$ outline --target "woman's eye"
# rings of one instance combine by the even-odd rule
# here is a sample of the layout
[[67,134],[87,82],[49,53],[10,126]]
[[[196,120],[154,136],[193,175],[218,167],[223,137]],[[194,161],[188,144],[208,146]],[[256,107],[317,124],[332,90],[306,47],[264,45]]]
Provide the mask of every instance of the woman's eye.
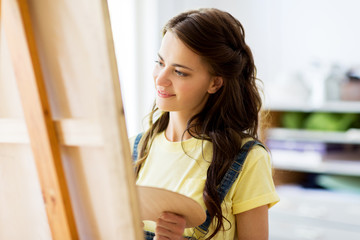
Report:
[[163,67],[165,65],[160,61],[156,60],[155,63],[160,66]]
[[179,76],[181,76],[184,77],[189,75],[178,70],[175,70],[175,73]]

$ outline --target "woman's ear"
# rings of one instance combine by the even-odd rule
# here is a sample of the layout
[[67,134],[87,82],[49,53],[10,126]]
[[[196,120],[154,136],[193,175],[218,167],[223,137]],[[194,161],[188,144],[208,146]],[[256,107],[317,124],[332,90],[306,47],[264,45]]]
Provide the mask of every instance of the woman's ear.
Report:
[[219,76],[216,76],[212,78],[211,83],[209,87],[208,92],[209,94],[213,94],[217,92],[223,85],[223,78]]

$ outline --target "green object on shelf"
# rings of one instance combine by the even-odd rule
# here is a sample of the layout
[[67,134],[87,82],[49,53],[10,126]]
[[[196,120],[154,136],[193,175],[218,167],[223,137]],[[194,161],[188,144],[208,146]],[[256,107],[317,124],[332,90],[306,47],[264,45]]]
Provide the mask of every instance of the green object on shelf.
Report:
[[286,128],[295,129],[299,129],[303,127],[303,124],[307,114],[303,112],[284,112],[282,116],[282,126]]
[[356,193],[360,194],[360,179],[359,177],[351,176],[331,175],[319,175],[316,179],[316,183],[320,186],[330,190],[344,191]]
[[305,120],[304,127],[309,130],[335,131],[345,131],[349,129],[354,123],[358,121],[359,117],[357,114],[349,113],[342,114],[338,113],[333,113],[317,112],[309,115],[307,119]]
[[341,120],[340,119],[340,124],[345,128],[343,129],[347,130],[352,127],[358,127],[357,124],[359,124],[360,120],[360,115],[356,114],[353,114],[349,113],[347,114],[343,114],[343,116]]

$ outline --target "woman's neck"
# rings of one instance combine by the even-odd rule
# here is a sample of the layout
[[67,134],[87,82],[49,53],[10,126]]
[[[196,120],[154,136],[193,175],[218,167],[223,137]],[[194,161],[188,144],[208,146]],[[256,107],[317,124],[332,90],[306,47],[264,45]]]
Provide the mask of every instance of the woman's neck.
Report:
[[165,135],[168,140],[174,142],[178,142],[178,141],[190,139],[192,136],[187,132],[186,131],[184,135],[184,132],[187,127],[187,123],[190,118],[188,116],[184,116],[182,115],[177,112],[170,112],[169,115],[169,122],[167,127],[165,131]]

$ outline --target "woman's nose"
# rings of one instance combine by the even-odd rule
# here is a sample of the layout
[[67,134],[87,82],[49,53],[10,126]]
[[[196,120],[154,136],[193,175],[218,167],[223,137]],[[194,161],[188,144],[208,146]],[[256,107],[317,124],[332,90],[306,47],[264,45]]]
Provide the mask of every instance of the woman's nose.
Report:
[[154,72],[154,78],[156,85],[161,86],[162,86],[166,87],[171,85],[171,81],[169,77],[169,72],[167,68],[162,68],[164,69],[155,69]]

